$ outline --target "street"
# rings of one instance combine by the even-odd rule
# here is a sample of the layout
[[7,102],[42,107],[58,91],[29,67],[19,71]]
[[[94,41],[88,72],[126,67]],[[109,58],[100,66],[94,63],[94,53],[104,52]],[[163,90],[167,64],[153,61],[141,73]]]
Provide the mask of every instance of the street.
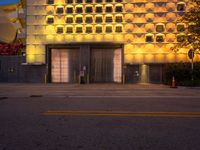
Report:
[[[65,87],[66,93],[63,92],[59,93],[61,89],[56,85],[55,92],[47,94],[46,91],[51,85],[47,86],[45,91],[37,88],[36,92],[32,87],[27,88],[23,84],[24,91],[19,90],[13,87],[13,94],[8,95],[7,89],[9,89],[10,84],[7,88],[0,85],[0,150],[162,150],[200,150],[200,104],[199,89],[189,89],[185,88],[173,89],[154,87],[153,90],[146,87],[138,88],[137,94],[126,94],[130,91],[130,87],[116,89],[116,94],[113,88],[107,87],[107,94],[103,93],[99,85],[91,91],[88,87],[85,90],[81,89],[82,94],[75,94]],[[28,97],[27,92],[30,92]],[[163,94],[158,94],[159,92]]]

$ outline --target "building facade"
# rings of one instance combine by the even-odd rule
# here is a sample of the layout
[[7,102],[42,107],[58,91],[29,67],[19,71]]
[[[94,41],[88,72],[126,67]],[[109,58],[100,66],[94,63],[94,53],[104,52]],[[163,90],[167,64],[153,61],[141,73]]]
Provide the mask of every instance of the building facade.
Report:
[[48,82],[59,83],[76,83],[80,82],[95,83],[123,82],[128,83],[148,82],[155,83],[161,83],[163,74],[163,64],[175,62],[184,62],[189,61],[187,54],[188,50],[182,49],[175,54],[171,49],[177,42],[181,42],[184,38],[184,32],[185,24],[177,22],[177,18],[181,17],[187,10],[187,0],[27,0],[26,7],[26,24],[27,28],[26,35],[26,64],[34,67],[38,65],[44,66],[45,78],[47,77]]

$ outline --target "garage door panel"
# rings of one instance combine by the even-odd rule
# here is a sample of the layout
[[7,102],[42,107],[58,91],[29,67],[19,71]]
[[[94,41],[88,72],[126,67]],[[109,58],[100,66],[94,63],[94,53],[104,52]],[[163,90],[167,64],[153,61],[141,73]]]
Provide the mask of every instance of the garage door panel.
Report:
[[74,75],[74,72],[78,72],[79,67],[79,50],[77,49],[52,49],[52,54],[51,58],[52,62],[51,69],[52,78],[52,82],[66,83],[70,83],[77,82],[77,81]]
[[122,78],[122,51],[120,47],[119,49],[115,49],[114,54],[113,62],[114,64],[114,68],[113,73],[114,71],[113,76],[114,76],[113,79],[114,77],[114,82],[121,82]]
[[91,78],[91,82],[98,83],[102,83],[117,82],[121,82],[122,69],[121,50],[122,49],[92,49],[91,52],[91,70],[90,74]]

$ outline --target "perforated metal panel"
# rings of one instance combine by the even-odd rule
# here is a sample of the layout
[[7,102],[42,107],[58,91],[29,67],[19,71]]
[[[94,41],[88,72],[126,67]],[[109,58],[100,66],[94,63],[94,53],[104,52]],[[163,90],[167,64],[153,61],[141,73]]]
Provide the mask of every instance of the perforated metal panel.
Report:
[[117,82],[121,82],[122,69],[121,50],[122,49],[92,49],[91,52],[91,67],[90,76],[91,82],[98,83],[98,82],[102,83]]
[[71,83],[78,82],[79,66],[79,50],[77,49],[52,49],[51,52],[51,81],[55,83]]

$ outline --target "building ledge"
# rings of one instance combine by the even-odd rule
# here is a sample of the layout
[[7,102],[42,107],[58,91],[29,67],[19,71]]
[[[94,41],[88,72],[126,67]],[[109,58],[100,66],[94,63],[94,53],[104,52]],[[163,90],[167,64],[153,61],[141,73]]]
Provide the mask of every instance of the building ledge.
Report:
[[23,63],[20,65],[27,66],[38,66],[45,65],[45,63]]

